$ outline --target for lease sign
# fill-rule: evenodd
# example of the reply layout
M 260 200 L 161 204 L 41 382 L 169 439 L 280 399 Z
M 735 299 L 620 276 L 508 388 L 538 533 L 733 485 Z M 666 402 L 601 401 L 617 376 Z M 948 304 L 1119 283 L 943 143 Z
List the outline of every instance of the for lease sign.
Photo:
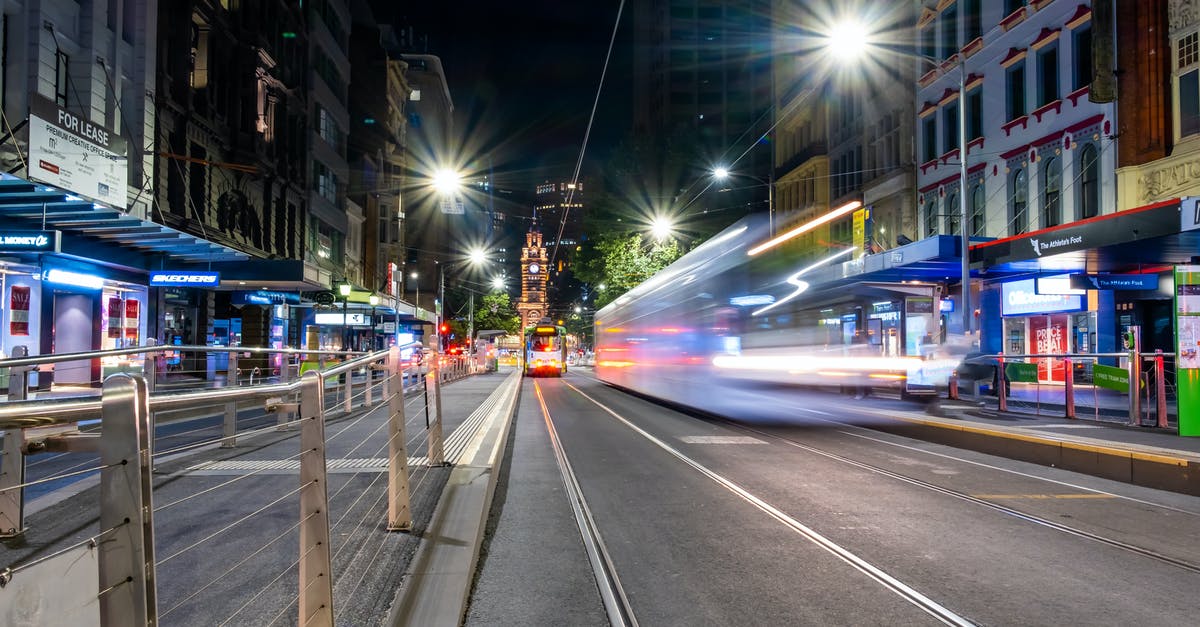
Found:
M 127 166 L 127 148 L 124 140 L 110 130 L 76 114 L 37 94 L 31 94 L 28 173 L 30 178 L 38 180 L 88 198 L 120 208 L 126 208 Z

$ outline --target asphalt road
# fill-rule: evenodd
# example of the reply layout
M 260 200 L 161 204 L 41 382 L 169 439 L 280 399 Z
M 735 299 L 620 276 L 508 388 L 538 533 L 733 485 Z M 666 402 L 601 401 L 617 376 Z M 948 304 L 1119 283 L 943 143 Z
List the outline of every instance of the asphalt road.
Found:
M 710 390 L 722 413 L 737 421 L 686 414 L 603 385 L 578 368 L 563 379 L 526 380 L 467 620 L 468 625 L 606 624 L 605 594 L 618 582 L 630 614 L 641 624 L 924 624 L 937 622 L 991 624 L 1195 625 L 1194 591 L 1200 582 L 1200 499 L 892 436 L 868 428 L 879 416 L 917 408 L 887 399 L 859 399 L 828 393 L 746 387 Z M 595 534 L 581 531 L 574 512 L 580 502 L 589 514 Z M 552 449 L 556 437 L 572 472 L 564 474 Z M 588 542 L 603 547 L 607 560 L 588 559 Z M 570 484 L 577 483 L 581 496 L 575 501 Z

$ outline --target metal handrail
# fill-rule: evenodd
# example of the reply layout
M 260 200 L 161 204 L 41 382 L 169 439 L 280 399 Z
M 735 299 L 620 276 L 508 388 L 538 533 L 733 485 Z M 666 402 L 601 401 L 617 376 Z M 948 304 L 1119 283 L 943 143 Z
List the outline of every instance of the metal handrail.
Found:
M 1040 359 L 1048 358 L 1059 359 L 1069 358 L 1073 359 L 1080 358 L 1129 358 L 1130 352 L 1109 352 L 1107 353 L 1064 353 L 1042 354 L 1014 354 L 1005 353 L 985 355 L 979 355 L 962 360 L 967 363 L 981 363 L 980 360 L 997 359 L 1029 359 L 1033 358 Z M 1140 352 L 1139 357 L 1174 357 L 1176 353 Z
M 232 346 L 176 345 L 146 345 L 141 346 L 71 353 L 59 353 L 18 358 L 0 359 L 0 368 L 43 365 L 66 361 L 74 361 L 114 356 L 135 355 L 168 351 L 208 352 L 221 353 L 244 353 L 302 355 L 312 354 L 342 356 L 356 356 L 366 354 L 361 351 L 348 351 L 316 349 L 272 348 Z
M 35 401 L 0 402 L 0 430 L 63 425 L 101 417 L 102 400 Z M 150 410 L 166 410 L 187 408 L 219 397 L 221 403 L 274 396 L 296 392 L 301 388 L 302 380 L 292 382 L 246 387 L 231 387 L 151 395 L 148 400 Z M 319 371 L 322 381 L 386 357 L 389 351 L 370 353 L 328 369 Z

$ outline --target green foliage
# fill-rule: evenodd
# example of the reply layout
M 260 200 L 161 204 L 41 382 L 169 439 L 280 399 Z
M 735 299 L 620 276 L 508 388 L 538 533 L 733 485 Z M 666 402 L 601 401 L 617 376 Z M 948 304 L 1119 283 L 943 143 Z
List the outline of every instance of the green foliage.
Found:
M 499 292 L 483 295 L 474 314 L 475 330 L 496 329 L 504 330 L 510 334 L 520 334 L 520 319 L 514 304 L 507 293 Z
M 595 291 L 594 306 L 600 308 L 652 276 L 679 258 L 683 253 L 677 242 L 670 238 L 659 241 L 652 237 L 634 234 L 605 237 L 594 243 L 599 256 L 586 269 L 589 275 L 589 281 L 595 285 L 604 284 L 606 289 Z

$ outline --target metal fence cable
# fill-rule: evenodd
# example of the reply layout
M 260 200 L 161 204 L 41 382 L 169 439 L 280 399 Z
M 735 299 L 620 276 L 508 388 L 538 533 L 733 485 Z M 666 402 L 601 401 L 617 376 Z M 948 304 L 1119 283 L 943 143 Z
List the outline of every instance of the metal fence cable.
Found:
M 177 552 L 167 557 L 156 562 L 156 566 L 160 566 L 177 557 L 216 537 L 226 532 L 240 524 L 260 514 L 288 498 L 297 494 L 311 484 L 303 484 L 298 487 L 255 511 L 241 518 Z
M 211 579 L 208 583 L 194 591 L 193 593 L 159 615 L 160 618 L 164 617 L 185 604 L 197 596 L 202 592 L 217 583 L 230 574 L 235 570 L 298 528 L 302 523 L 302 521 L 296 523 L 258 549 L 248 555 L 221 574 Z
M 69 477 L 87 474 L 99 471 L 105 469 L 121 465 L 122 464 L 116 463 L 69 473 L 61 473 L 54 476 L 48 477 L 19 484 L 5 488 L 0 488 L 0 493 L 50 482 Z
M 315 578 L 296 594 L 283 608 L 278 614 L 267 623 L 269 625 L 274 625 L 292 606 L 297 604 L 301 595 L 314 583 L 321 581 L 320 578 Z M 293 567 L 298 564 L 311 552 L 317 548 L 313 547 L 300 556 L 293 565 Z
M 23 563 L 15 565 L 11 565 L 1 570 L 0 575 L 6 575 L 10 577 L 22 571 L 45 561 L 52 559 L 82 546 L 96 543 L 101 537 L 130 523 L 123 523 L 104 531 L 100 531 L 97 535 L 67 546 L 51 553 Z
M 206 489 L 154 508 L 155 513 L 185 502 L 228 486 L 232 484 L 273 469 L 269 467 L 263 467 Z M 279 461 L 289 461 L 299 457 L 304 453 L 298 453 Z
M 220 627 L 228 625 L 230 621 L 248 607 L 281 578 L 293 570 L 307 554 L 311 552 L 313 548 L 310 549 L 294 561 L 278 575 L 268 583 L 232 614 L 220 623 Z M 316 513 L 313 513 L 301 520 L 299 524 L 303 524 Z M 285 609 L 290 607 L 290 603 Z

